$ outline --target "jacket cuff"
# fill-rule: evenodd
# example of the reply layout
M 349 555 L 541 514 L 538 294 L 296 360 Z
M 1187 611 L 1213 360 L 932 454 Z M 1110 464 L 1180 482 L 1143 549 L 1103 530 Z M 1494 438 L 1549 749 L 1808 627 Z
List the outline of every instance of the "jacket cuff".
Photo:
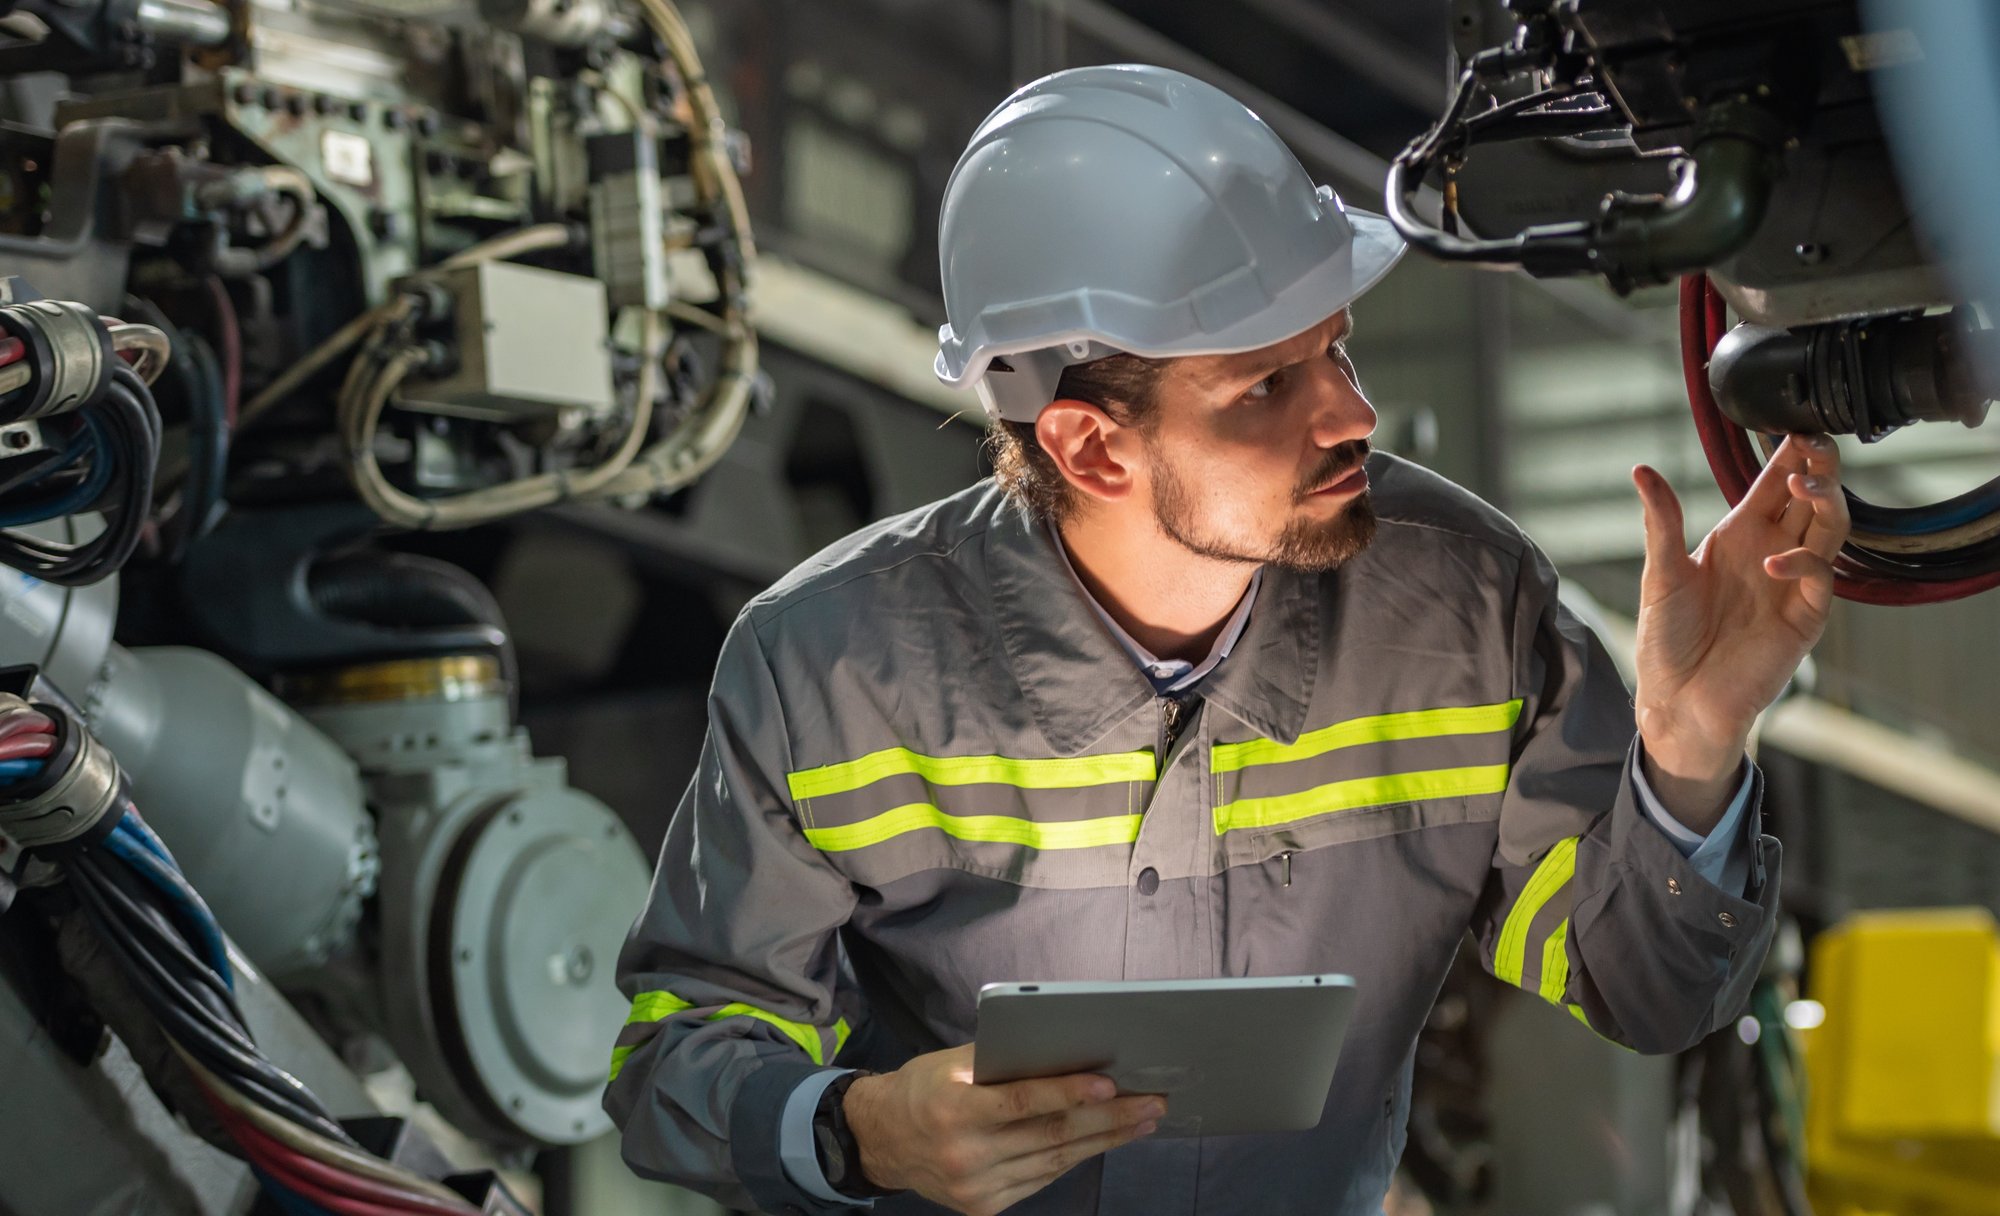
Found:
M 785 1107 L 796 1089 L 819 1074 L 833 1071 L 807 1061 L 766 1063 L 752 1072 L 739 1088 L 730 1111 L 729 1138 L 732 1169 L 761 1211 L 786 1216 L 816 1216 L 854 1211 L 861 1201 L 831 1203 L 816 1197 L 793 1181 L 786 1169 L 782 1154 Z
M 814 1129 L 815 1117 L 825 1091 L 835 1080 L 853 1070 L 827 1069 L 808 1076 L 788 1096 L 781 1118 L 779 1137 L 780 1159 L 788 1179 L 819 1200 L 832 1203 L 858 1202 L 836 1190 L 828 1180 L 820 1161 Z M 862 1206 L 873 1206 L 871 1198 Z
M 1707 881 L 1693 861 L 1642 808 L 1636 782 L 1625 782 L 1610 822 L 1610 865 L 1623 871 L 1626 882 L 1663 921 L 1683 923 L 1690 931 L 1707 935 L 1702 939 L 1716 957 L 1728 957 L 1760 933 L 1768 914 L 1766 895 L 1770 894 L 1778 842 L 1762 833 L 1763 774 L 1754 764 L 1748 764 L 1747 789 L 1739 790 L 1742 842 L 1749 855 L 1749 876 L 1740 896 Z M 1640 742 L 1635 734 L 1627 760 L 1627 773 L 1640 773 Z
M 1573 928 L 1587 971 L 1598 977 L 1596 994 L 1626 1043 L 1648 1053 L 1682 1050 L 1741 1013 L 1778 925 L 1780 844 L 1761 832 L 1762 773 L 1753 766 L 1743 829 L 1749 872 L 1741 898 L 1708 882 L 1640 807 L 1632 782 L 1623 780 L 1609 821 L 1579 845 L 1579 870 L 1586 868 L 1585 853 L 1603 850 L 1589 867 L 1601 875 L 1574 912 Z M 1635 762 L 1638 741 L 1635 735 L 1627 764 Z
M 1642 762 L 1643 742 L 1633 750 L 1628 772 L 1643 813 L 1663 832 L 1704 879 L 1725 891 L 1740 894 L 1748 888 L 1750 839 L 1743 831 L 1743 823 L 1755 784 L 1755 768 L 1746 757 L 1738 766 L 1742 775 L 1736 791 L 1717 824 L 1705 837 L 1682 824 L 1666 810 L 1645 776 Z

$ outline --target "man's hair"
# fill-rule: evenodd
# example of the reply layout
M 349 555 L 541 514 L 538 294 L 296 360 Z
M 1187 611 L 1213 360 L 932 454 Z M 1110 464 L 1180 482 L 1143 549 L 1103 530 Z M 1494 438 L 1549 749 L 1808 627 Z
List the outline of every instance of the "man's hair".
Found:
M 1008 496 L 1042 522 L 1060 523 L 1077 508 L 1077 494 L 1037 438 L 1034 423 L 1000 420 L 990 430 L 987 443 L 997 482 Z M 1055 398 L 1080 400 L 1100 407 L 1117 423 L 1146 428 L 1154 421 L 1158 385 L 1170 361 L 1122 353 L 1066 368 L 1058 382 Z

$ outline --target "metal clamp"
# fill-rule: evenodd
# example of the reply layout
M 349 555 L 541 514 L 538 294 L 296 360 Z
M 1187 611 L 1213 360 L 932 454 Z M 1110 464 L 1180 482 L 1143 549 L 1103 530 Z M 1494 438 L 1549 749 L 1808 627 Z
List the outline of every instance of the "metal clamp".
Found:
M 114 755 L 85 728 L 81 721 L 58 706 L 36 703 L 32 707 L 56 721 L 56 751 L 50 756 L 46 775 L 11 787 L 25 795 L 0 800 L 0 829 L 27 851 L 71 842 L 89 834 L 116 805 L 124 781 Z M 12 694 L 0 694 L 0 710 L 31 703 Z

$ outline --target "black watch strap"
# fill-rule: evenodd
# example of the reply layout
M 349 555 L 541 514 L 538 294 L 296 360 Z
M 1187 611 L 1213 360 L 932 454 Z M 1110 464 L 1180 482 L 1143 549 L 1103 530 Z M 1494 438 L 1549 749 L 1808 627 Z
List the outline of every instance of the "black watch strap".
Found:
M 818 1160 L 829 1185 L 836 1191 L 850 1198 L 865 1199 L 885 1196 L 896 1192 L 875 1186 L 866 1179 L 861 1167 L 859 1146 L 847 1121 L 844 1103 L 846 1092 L 857 1079 L 874 1074 L 857 1070 L 836 1078 L 821 1094 L 813 1119 L 813 1131 Z

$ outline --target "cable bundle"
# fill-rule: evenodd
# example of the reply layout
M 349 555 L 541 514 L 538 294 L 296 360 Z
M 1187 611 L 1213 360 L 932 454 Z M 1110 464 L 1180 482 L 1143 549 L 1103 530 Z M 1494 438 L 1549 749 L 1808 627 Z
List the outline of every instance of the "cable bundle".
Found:
M 304 1083 L 272 1062 L 257 1045 L 237 1000 L 233 972 L 223 934 L 209 909 L 121 789 L 111 808 L 114 825 L 86 850 L 59 855 L 71 889 L 117 969 L 198 1083 L 207 1102 L 268 1193 L 292 1216 L 474 1216 L 480 1209 L 440 1185 L 363 1151 Z M 0 712 L 0 807 L 48 785 L 50 761 L 82 753 L 63 748 L 65 732 L 83 729 L 70 717 L 59 723 L 42 708 L 15 700 Z
M 666 51 L 691 118 L 686 129 L 696 201 L 717 237 L 703 246 L 720 294 L 712 310 L 676 302 L 664 313 L 715 334 L 721 342 L 717 373 L 698 401 L 650 443 L 667 320 L 661 312 L 644 312 L 630 423 L 616 447 L 595 466 L 538 473 L 501 484 L 442 497 L 422 498 L 400 489 L 386 478 L 373 451 L 381 421 L 399 384 L 431 358 L 409 334 L 421 297 L 404 294 L 347 324 L 243 407 L 241 421 L 245 426 L 347 350 L 360 346 L 336 398 L 337 420 L 351 480 L 360 498 L 386 522 L 412 529 L 443 530 L 470 527 L 566 501 L 628 499 L 668 493 L 690 485 L 714 465 L 740 432 L 750 408 L 758 372 L 758 340 L 749 316 L 748 269 L 756 254 L 747 204 L 727 147 L 725 122 L 685 22 L 670 0 L 641 0 L 642 14 Z M 573 236 L 563 224 L 538 224 L 494 238 L 446 259 L 438 269 L 450 269 L 567 245 Z M 605 86 L 604 96 L 624 106 L 637 129 L 651 126 L 652 115 Z
M 65 432 L 47 451 L 16 458 L 0 466 L 0 529 L 12 529 L 91 511 L 103 513 L 104 528 L 90 539 L 72 543 L 45 539 L 14 531 L 0 531 L 0 562 L 45 581 L 73 587 L 96 582 L 121 568 L 135 549 L 149 516 L 161 436 L 161 417 L 145 378 L 119 361 L 98 401 L 77 412 L 42 420 L 45 433 Z M 140 351 L 142 360 L 155 372 L 164 364 L 164 336 L 150 326 L 114 326 L 113 345 Z M 27 356 L 13 342 L 0 352 L 0 369 Z
M 1886 508 L 1865 501 L 1845 490 L 1853 529 L 1836 562 L 1836 594 L 1849 600 L 1880 605 L 1906 605 L 1956 600 L 2000 585 L 2000 478 L 1944 502 L 1916 508 Z M 1708 383 L 1707 362 L 1728 329 L 1725 301 L 1704 275 L 1689 275 L 1681 281 L 1681 334 L 1684 372 L 1691 408 L 1708 463 L 1724 496 L 1732 507 L 1741 500 L 1764 465 L 1746 432 L 1723 414 Z

